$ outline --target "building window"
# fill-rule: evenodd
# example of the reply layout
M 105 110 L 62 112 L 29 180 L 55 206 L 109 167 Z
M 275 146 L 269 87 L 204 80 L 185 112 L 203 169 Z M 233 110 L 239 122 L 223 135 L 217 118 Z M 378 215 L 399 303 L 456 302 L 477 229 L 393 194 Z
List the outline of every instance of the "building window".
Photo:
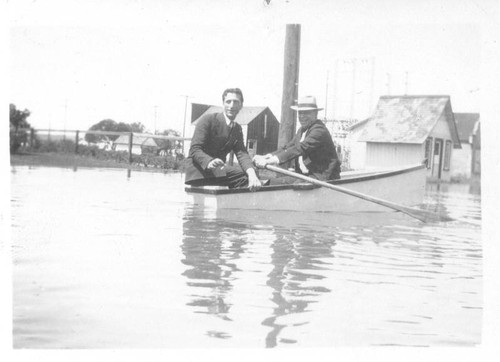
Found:
M 444 165 L 443 167 L 444 171 L 449 171 L 450 169 L 451 150 L 451 146 L 452 142 L 449 140 L 447 140 L 445 144 L 444 157 Z
M 257 147 L 258 141 L 255 139 L 248 139 L 247 143 L 247 147 L 248 153 L 250 156 L 251 157 L 255 156 L 257 151 Z
M 267 114 L 265 114 L 264 121 L 264 128 L 263 137 L 264 139 L 267 138 L 267 129 L 268 125 L 267 118 Z
M 431 139 L 430 137 L 426 139 L 425 144 L 425 152 L 424 157 L 427 169 L 429 169 L 431 168 L 432 150 L 432 137 Z
M 473 164 L 472 173 L 475 175 L 480 175 L 481 171 L 480 169 L 481 163 L 480 158 L 480 154 L 479 150 L 473 150 Z

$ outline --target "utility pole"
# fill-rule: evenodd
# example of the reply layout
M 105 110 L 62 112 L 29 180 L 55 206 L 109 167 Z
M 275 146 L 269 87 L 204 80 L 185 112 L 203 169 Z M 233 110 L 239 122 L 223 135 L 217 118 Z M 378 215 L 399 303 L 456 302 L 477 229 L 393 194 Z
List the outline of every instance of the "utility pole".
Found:
M 408 71 L 406 71 L 405 74 L 405 95 L 409 94 L 408 93 Z
M 353 59 L 351 60 L 352 64 L 352 86 L 351 101 L 350 118 L 353 119 L 355 103 L 356 89 L 356 73 L 357 59 Z
M 338 67 L 339 59 L 337 59 L 335 60 L 334 71 L 334 84 L 332 106 L 333 110 L 333 114 L 332 119 L 336 119 L 337 106 L 336 102 L 338 89 Z
M 328 118 L 327 115 L 328 97 L 329 78 L 329 70 L 327 70 L 326 83 L 325 100 L 325 108 L 324 119 L 326 120 Z
M 65 99 L 64 110 L 64 127 L 63 140 L 67 139 L 66 138 L 66 132 L 67 116 L 67 107 L 68 109 L 67 103 L 68 103 L 67 99 Z
M 284 56 L 284 68 L 283 89 L 281 107 L 281 118 L 279 130 L 278 147 L 282 146 L 289 142 L 293 137 L 295 133 L 296 123 L 296 119 L 293 111 L 290 107 L 297 101 L 298 95 L 299 68 L 300 60 L 300 48 L 301 24 L 287 24 L 286 27 Z
M 188 98 L 190 98 L 190 96 L 188 95 L 180 95 L 185 98 L 184 116 L 183 129 L 182 137 L 185 138 L 186 121 L 187 117 L 187 108 Z
M 375 57 L 371 57 L 370 59 L 371 61 L 371 67 L 370 92 L 368 104 L 368 113 L 366 114 L 370 114 L 372 110 L 373 104 L 374 90 L 375 70 Z
M 157 110 L 158 106 L 156 104 L 154 107 L 154 133 L 156 136 L 157 132 Z
M 190 96 L 188 95 L 182 95 L 180 96 L 185 98 L 184 117 L 183 128 L 182 137 L 185 138 L 186 121 L 187 117 L 187 110 L 188 98 L 190 98 Z M 182 147 L 183 153 L 185 156 L 185 140 L 182 141 Z

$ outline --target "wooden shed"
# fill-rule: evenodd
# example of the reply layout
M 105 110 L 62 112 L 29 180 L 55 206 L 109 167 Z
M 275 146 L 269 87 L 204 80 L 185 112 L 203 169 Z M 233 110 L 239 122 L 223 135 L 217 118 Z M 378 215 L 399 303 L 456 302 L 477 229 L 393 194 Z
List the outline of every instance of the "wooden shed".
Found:
M 243 107 L 238 114 L 235 121 L 242 126 L 244 139 L 250 156 L 257 154 L 265 154 L 277 150 L 279 130 L 279 123 L 269 107 L 263 106 L 256 106 L 254 107 Z M 198 104 L 192 104 L 192 124 L 195 125 L 198 120 L 205 114 L 218 113 L 223 112 L 223 108 L 219 106 L 213 106 Z
M 451 162 L 451 177 L 458 180 L 469 179 L 475 174 L 480 174 L 480 142 L 478 142 L 480 139 L 479 131 L 480 115 L 479 113 L 454 113 L 454 117 L 456 122 L 458 133 L 462 148 L 460 149 L 454 150 Z
M 417 96 L 381 96 L 376 109 L 364 126 L 358 141 L 366 142 L 366 155 L 365 164 L 366 168 L 375 167 L 390 167 L 425 162 L 428 169 L 427 179 L 437 181 L 450 181 L 451 169 L 451 160 L 453 148 L 461 148 L 460 142 L 449 96 L 421 95 Z

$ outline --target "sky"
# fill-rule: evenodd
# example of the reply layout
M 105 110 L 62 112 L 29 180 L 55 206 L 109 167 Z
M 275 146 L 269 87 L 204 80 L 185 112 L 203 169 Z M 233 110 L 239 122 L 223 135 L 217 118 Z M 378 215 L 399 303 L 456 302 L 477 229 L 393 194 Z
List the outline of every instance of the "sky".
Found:
M 186 101 L 220 105 L 222 91 L 228 87 L 240 87 L 244 93 L 246 106 L 268 106 L 280 120 L 283 79 L 283 57 L 286 24 L 301 24 L 301 45 L 299 95 L 314 95 L 325 110 L 320 116 L 363 119 L 370 116 L 380 95 L 450 95 L 454 112 L 480 112 L 482 125 L 482 158 L 484 162 L 482 183 L 483 234 L 496 241 L 498 217 L 499 151 L 498 1 L 494 0 L 275 0 L 190 0 L 5 0 L 0 3 L 0 97 L 4 104 L 13 103 L 19 108 L 32 111 L 28 121 L 36 128 L 84 130 L 101 120 L 109 118 L 119 122 L 142 122 L 149 131 L 171 129 L 181 132 L 189 111 L 185 112 Z M 485 284 L 495 288 L 485 288 L 484 345 L 495 346 L 498 355 L 498 324 L 488 322 L 498 320 L 498 243 L 485 243 Z M 2 182 L 1 205 L 10 205 L 7 124 L 3 122 L 5 128 L 0 133 Z M 9 226 L 8 212 L 0 211 L 0 236 L 9 232 Z M 461 349 L 454 360 L 470 360 L 470 350 Z M 5 272 L 10 261 L 8 253 L 0 253 Z M 418 356 L 410 356 L 403 350 L 405 360 L 417 360 Z M 489 352 L 489 348 L 473 348 L 478 353 Z M 0 252 L 6 246 L 0 238 Z M 186 137 L 193 129 L 187 126 Z
M 480 112 L 482 22 L 495 21 L 488 11 L 488 1 L 449 0 L 379 0 L 321 1 L 301 0 L 262 0 L 162 1 L 156 0 L 134 1 L 21 1 L 9 3 L 9 102 L 32 113 L 28 121 L 36 128 L 83 130 L 104 119 L 112 119 L 118 122 L 142 122 L 148 131 L 174 129 L 182 133 L 187 119 L 186 136 L 190 136 L 190 102 L 221 105 L 221 93 L 227 87 L 238 87 L 243 90 L 246 106 L 268 106 L 280 120 L 286 24 L 301 24 L 299 95 L 314 95 L 325 110 L 319 117 L 363 119 L 369 117 L 380 95 L 427 94 L 450 95 L 454 112 Z

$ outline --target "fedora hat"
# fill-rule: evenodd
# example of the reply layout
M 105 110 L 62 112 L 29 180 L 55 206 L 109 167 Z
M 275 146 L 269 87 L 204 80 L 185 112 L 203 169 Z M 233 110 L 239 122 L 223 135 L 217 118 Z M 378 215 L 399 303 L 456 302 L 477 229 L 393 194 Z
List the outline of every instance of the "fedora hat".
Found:
M 298 111 L 323 110 L 322 109 L 324 108 L 319 108 L 317 107 L 316 98 L 313 96 L 303 96 L 305 97 L 300 97 L 298 100 L 297 105 L 291 106 L 291 109 Z

